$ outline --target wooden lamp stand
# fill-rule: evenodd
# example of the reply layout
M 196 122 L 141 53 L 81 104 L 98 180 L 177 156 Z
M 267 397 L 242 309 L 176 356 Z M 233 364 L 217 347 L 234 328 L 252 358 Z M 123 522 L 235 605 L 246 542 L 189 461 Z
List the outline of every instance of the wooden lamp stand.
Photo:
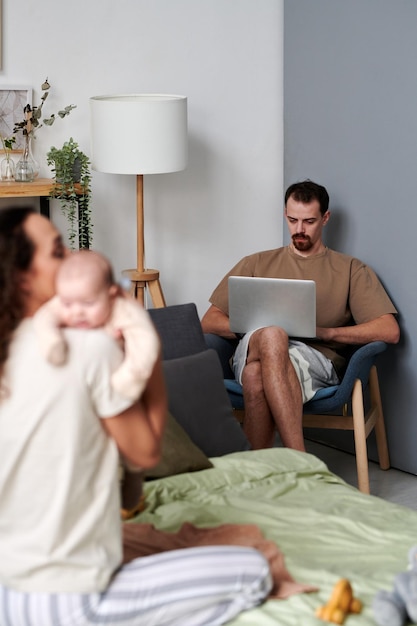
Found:
M 159 279 L 159 271 L 154 269 L 144 269 L 144 213 L 143 190 L 143 175 L 138 173 L 137 181 L 137 269 L 122 270 L 122 275 L 128 278 L 131 282 L 131 287 L 130 291 L 131 295 L 140 301 L 144 307 L 145 301 L 145 289 L 148 288 L 153 304 L 155 308 L 161 308 L 166 306 L 166 304 Z

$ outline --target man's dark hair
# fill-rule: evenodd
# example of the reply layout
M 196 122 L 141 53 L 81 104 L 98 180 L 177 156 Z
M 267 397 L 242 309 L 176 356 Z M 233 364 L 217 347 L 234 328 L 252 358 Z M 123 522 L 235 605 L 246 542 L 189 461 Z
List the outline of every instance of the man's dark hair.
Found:
M 288 187 L 285 196 L 285 206 L 287 205 L 287 201 L 291 196 L 295 201 L 309 204 L 315 200 L 319 202 L 321 215 L 324 215 L 327 211 L 329 207 L 329 196 L 327 191 L 324 186 L 322 186 L 310 180 L 306 180 L 301 182 L 295 183 Z

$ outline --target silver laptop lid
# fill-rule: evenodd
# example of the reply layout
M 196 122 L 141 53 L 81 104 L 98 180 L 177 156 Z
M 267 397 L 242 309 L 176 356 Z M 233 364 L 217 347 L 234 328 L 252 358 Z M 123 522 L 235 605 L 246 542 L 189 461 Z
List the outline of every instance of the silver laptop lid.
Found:
M 228 280 L 230 329 L 236 333 L 245 333 L 261 327 L 272 326 L 279 326 L 285 330 L 290 337 L 311 338 L 316 336 L 316 286 L 313 280 L 282 279 L 272 278 L 231 276 Z

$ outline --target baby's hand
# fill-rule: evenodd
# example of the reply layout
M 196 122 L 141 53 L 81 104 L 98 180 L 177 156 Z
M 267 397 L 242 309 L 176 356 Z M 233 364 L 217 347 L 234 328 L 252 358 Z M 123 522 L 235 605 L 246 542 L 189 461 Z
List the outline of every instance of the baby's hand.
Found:
M 111 332 L 111 334 L 112 338 L 116 341 L 121 349 L 124 350 L 124 338 L 122 330 L 118 328 L 113 329 L 112 327 Z
M 117 328 L 116 329 L 112 329 L 111 334 L 112 332 L 112 337 L 117 340 L 123 339 L 123 334 L 121 330 L 122 329 Z

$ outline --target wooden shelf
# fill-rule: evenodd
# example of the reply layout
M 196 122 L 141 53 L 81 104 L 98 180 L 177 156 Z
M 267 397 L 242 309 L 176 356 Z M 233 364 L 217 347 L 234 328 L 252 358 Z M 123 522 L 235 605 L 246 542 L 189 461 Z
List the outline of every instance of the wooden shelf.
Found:
M 36 179 L 32 182 L 0 181 L 0 197 L 8 198 L 15 197 L 45 197 L 49 196 L 54 184 L 52 179 L 40 178 L 41 179 Z
M 49 207 L 50 194 L 54 187 L 54 180 L 46 178 L 38 178 L 31 182 L 5 181 L 0 181 L 0 198 L 29 198 L 38 197 L 40 200 L 40 213 L 50 219 L 50 205 Z M 77 195 L 82 196 L 83 192 L 82 186 L 78 183 L 75 187 Z M 79 202 L 79 223 L 81 223 L 82 202 Z M 89 243 L 87 239 L 87 248 L 89 247 Z M 81 245 L 81 235 L 80 237 L 80 247 Z

